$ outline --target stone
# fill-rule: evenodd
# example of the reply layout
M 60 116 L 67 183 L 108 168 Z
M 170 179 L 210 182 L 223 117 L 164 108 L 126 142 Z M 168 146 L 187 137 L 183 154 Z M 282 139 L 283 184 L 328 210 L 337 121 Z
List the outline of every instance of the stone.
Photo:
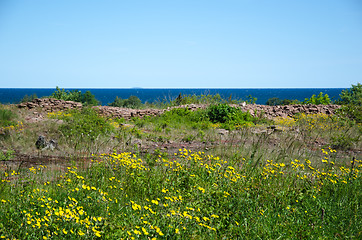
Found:
M 35 144 L 37 149 L 42 150 L 49 149 L 53 151 L 54 149 L 58 148 L 58 144 L 56 140 L 52 139 L 48 142 L 45 137 L 46 136 L 40 135 L 37 140 Z
M 45 148 L 46 148 L 47 144 L 47 142 L 44 136 L 42 135 L 40 135 L 37 140 L 35 144 L 37 149 L 41 150 Z

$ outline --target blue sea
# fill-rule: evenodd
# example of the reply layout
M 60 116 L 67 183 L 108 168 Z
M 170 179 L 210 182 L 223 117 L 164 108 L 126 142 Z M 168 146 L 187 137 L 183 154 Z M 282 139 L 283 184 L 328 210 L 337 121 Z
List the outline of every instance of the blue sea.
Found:
M 114 101 L 117 96 L 124 99 L 128 98 L 133 95 L 141 99 L 143 103 L 147 102 L 151 103 L 157 101 L 167 101 L 174 100 L 180 93 L 185 95 L 216 94 L 220 94 L 223 98 L 227 99 L 231 96 L 232 99 L 240 100 L 241 99 L 246 100 L 248 95 L 257 98 L 256 104 L 265 104 L 269 98 L 277 97 L 281 99 L 296 99 L 302 101 L 306 98 L 310 98 L 313 94 L 317 95 L 321 92 L 328 95 L 333 100 L 337 100 L 343 88 L 299 88 L 295 89 L 289 88 L 278 89 L 274 88 L 268 89 L 141 89 L 133 89 L 76 89 L 82 92 L 89 91 L 100 101 L 102 105 L 106 105 Z M 25 95 L 29 95 L 36 94 L 38 97 L 49 96 L 55 91 L 55 88 L 48 89 L 40 88 L 0 88 L 0 103 L 7 104 L 19 103 Z M 76 90 L 74 89 L 64 89 L 67 90 Z

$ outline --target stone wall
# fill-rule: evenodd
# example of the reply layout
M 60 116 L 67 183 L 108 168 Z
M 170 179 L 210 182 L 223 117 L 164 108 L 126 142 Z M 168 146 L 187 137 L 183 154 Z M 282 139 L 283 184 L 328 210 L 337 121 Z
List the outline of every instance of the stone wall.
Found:
M 241 108 L 244 112 L 248 111 L 253 115 L 255 115 L 256 110 L 257 114 L 264 113 L 267 118 L 282 117 L 287 117 L 287 116 L 291 117 L 296 114 L 299 113 L 314 114 L 319 113 L 323 113 L 328 115 L 333 114 L 336 109 L 340 108 L 340 106 L 338 105 L 293 105 L 277 106 L 259 105 L 252 104 L 248 105 L 242 106 L 234 105 L 233 106 Z
M 32 100 L 34 101 L 18 104 L 19 109 L 20 108 L 25 108 L 29 109 L 40 108 L 44 111 L 49 112 L 71 109 L 81 109 L 82 107 L 82 103 L 71 101 L 67 101 L 50 98 L 40 98 L 36 99 Z
M 250 104 L 241 104 L 239 105 L 230 105 L 241 109 L 241 110 L 245 112 L 249 111 L 253 115 L 257 114 L 258 115 L 262 113 L 268 118 L 281 117 L 291 117 L 295 114 L 299 113 L 314 114 L 316 113 L 333 114 L 335 110 L 339 108 L 339 105 L 296 105 L 274 106 Z M 200 109 L 204 109 L 208 106 L 204 104 L 197 105 L 193 103 L 188 105 L 183 105 L 175 107 L 170 107 L 166 109 L 132 109 L 115 107 L 105 106 L 96 106 L 92 108 L 96 109 L 101 114 L 106 116 L 129 119 L 133 117 L 156 116 L 161 114 L 166 111 L 169 111 L 174 108 L 187 108 L 193 111 Z M 50 112 L 71 109 L 82 109 L 82 104 L 77 102 L 60 100 L 49 98 L 44 98 L 42 99 L 36 99 L 31 102 L 22 103 L 17 106 L 20 108 L 28 108 L 26 109 L 40 108 L 46 112 Z

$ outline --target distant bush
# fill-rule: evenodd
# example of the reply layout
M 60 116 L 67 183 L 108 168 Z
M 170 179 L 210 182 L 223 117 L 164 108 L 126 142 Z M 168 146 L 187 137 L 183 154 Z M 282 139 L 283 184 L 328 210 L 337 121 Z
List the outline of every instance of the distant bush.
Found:
M 354 105 L 348 104 L 350 105 L 345 105 L 335 111 L 335 113 L 341 117 L 346 118 L 353 121 L 355 123 L 362 124 L 362 106 L 358 105 Z
M 29 102 L 30 102 L 35 99 L 39 97 L 34 93 L 34 94 L 27 96 L 29 95 L 26 95 L 22 98 L 20 102 L 22 103 Z
M 302 103 L 298 100 L 283 99 L 283 100 L 276 97 L 272 97 L 274 98 L 269 98 L 265 104 L 266 105 L 274 106 L 281 105 L 288 105 L 298 104 Z
M 311 98 L 308 99 L 307 97 L 302 103 L 305 104 L 310 104 L 321 105 L 319 104 L 326 105 L 331 104 L 331 101 L 328 95 L 326 93 L 324 96 L 322 92 L 320 92 L 318 96 L 314 95 L 313 94 Z
M 136 96 L 130 96 L 128 99 L 124 99 L 120 98 L 117 96 L 115 100 L 111 103 L 107 105 L 109 106 L 118 107 L 133 108 L 135 108 L 133 109 L 142 107 L 142 103 L 140 99 Z
M 211 105 L 207 110 L 207 115 L 209 119 L 212 123 L 221 123 L 223 128 L 228 129 L 233 129 L 238 126 L 250 126 L 255 124 L 256 123 L 261 121 L 261 119 L 254 117 L 248 112 L 244 112 L 237 108 L 229 106 L 228 104 L 220 104 L 216 105 Z
M 223 103 L 227 101 L 223 99 L 222 98 L 219 93 L 214 95 L 210 94 L 206 94 L 196 95 L 195 94 L 191 95 L 183 95 L 180 93 L 176 99 L 172 101 L 171 100 L 171 105 L 176 105 L 176 106 L 180 105 L 193 104 L 214 104 Z
M 60 89 L 57 85 L 56 90 L 50 97 L 62 100 L 69 101 L 81 102 L 83 105 L 88 106 L 92 106 L 99 105 L 100 103 L 90 91 L 86 91 L 84 94 L 80 91 L 76 90 L 68 91 L 70 90 L 65 91 L 64 89 Z
M 15 120 L 17 116 L 16 113 L 12 112 L 11 110 L 3 108 L 4 107 L 0 106 L 0 127 L 4 127 L 9 126 L 16 124 Z
M 358 83 L 356 84 L 358 85 L 351 85 L 353 86 L 349 89 L 343 90 L 341 94 L 340 95 L 340 99 L 336 102 L 339 104 L 347 105 L 348 104 L 353 105 L 362 106 L 362 84 Z

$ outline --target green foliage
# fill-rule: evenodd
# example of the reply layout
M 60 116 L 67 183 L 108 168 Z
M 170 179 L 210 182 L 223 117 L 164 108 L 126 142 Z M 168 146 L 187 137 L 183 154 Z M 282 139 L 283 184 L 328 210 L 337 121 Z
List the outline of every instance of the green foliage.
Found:
M 211 122 L 214 123 L 227 123 L 225 122 L 232 123 L 238 123 L 251 122 L 255 120 L 251 115 L 251 114 L 247 112 L 243 112 L 239 109 L 230 106 L 226 104 L 219 104 L 217 105 L 213 105 L 208 108 L 208 116 Z
M 34 94 L 27 96 L 29 95 L 26 95 L 22 98 L 20 102 L 23 103 L 27 102 L 31 102 L 33 100 L 38 98 L 36 94 L 34 92 Z
M 5 153 L 1 151 L 0 152 L 0 161 L 7 161 L 13 159 L 15 151 L 11 150 L 6 151 Z
M 356 105 L 348 104 L 350 105 L 345 105 L 336 110 L 335 113 L 341 117 L 344 118 L 348 119 L 358 124 L 362 124 L 362 106 L 360 105 Z
M 81 95 L 81 102 L 86 106 L 95 106 L 100 104 L 100 103 L 90 91 L 86 91 L 85 93 Z
M 268 99 L 266 103 L 264 104 L 267 105 L 273 106 L 282 105 L 289 105 L 300 104 L 300 101 L 298 100 L 283 99 L 283 100 L 276 97 L 275 97 Z
M 234 116 L 235 116 L 237 110 L 233 107 L 228 106 L 230 105 L 224 104 L 219 104 L 217 105 L 213 105 L 208 108 L 208 116 L 211 122 L 214 123 L 224 123 L 228 121 Z
M 186 95 L 181 95 L 181 92 L 176 99 L 170 103 L 173 106 L 183 105 L 190 104 L 215 104 L 227 102 L 225 100 L 221 98 L 220 94 L 216 94 L 214 95 L 210 94 L 206 94 L 196 95 L 195 94 L 191 95 L 192 94 Z M 236 103 L 238 101 L 234 100 L 232 100 Z
M 100 103 L 90 91 L 86 91 L 84 94 L 80 91 L 76 90 L 68 91 L 70 90 L 65 91 L 64 89 L 60 89 L 57 85 L 56 90 L 50 97 L 53 98 L 67 101 L 71 101 L 80 102 L 86 106 L 94 106 L 99 104 Z
M 185 126 L 193 128 L 202 128 L 202 125 L 207 126 L 208 119 L 204 110 L 192 111 L 186 108 L 174 108 L 173 110 L 167 111 L 160 116 L 150 119 L 152 121 L 162 129 L 165 129 L 169 127 L 178 128 L 182 127 L 180 126 Z
M 68 101 L 82 102 L 81 101 L 81 95 L 82 95 L 81 91 L 76 90 L 68 91 L 70 90 L 65 91 L 64 89 L 60 89 L 57 85 L 56 90 L 50 97 L 57 99 Z
M 245 98 L 247 98 L 245 102 L 249 104 L 255 104 L 257 100 L 258 99 L 250 95 L 249 95 Z
M 80 111 L 76 110 L 72 110 L 68 112 L 69 114 L 64 115 L 60 118 L 64 120 L 64 124 L 59 127 L 59 129 L 65 137 L 71 139 L 80 137 L 85 140 L 95 140 L 99 135 L 106 134 L 112 131 L 114 128 L 106 119 L 99 115 L 98 115 L 96 111 L 90 108 L 84 108 Z
M 8 109 L 6 109 L 1 106 L 0 107 L 0 127 L 4 127 L 16 124 L 16 122 L 14 121 L 17 117 L 17 114 L 12 111 Z
M 338 149 L 345 150 L 349 150 L 353 147 L 354 143 L 358 142 L 358 141 L 360 137 L 352 137 L 349 135 L 345 133 L 341 133 L 331 137 L 331 141 L 333 148 Z
M 124 99 L 120 98 L 117 96 L 115 100 L 112 103 L 108 104 L 109 106 L 118 107 L 131 108 L 135 109 L 140 108 L 142 107 L 142 103 L 140 99 L 136 96 L 131 96 L 127 99 Z
M 231 159 L 185 149 L 181 150 L 171 156 L 156 150 L 154 154 L 146 153 L 143 157 L 129 152 L 105 154 L 93 156 L 93 163 L 86 168 L 71 166 L 59 172 L 48 172 L 42 165 L 25 169 L 9 179 L 9 172 L 0 171 L 0 237 L 6 239 L 151 239 L 237 239 L 241 237 L 246 239 L 361 239 L 362 212 L 360 207 L 362 180 L 360 171 L 362 164 L 361 160 L 353 159 L 351 166 L 343 162 L 335 168 L 335 150 L 325 151 L 319 162 L 322 166 L 307 160 L 294 159 L 285 164 L 269 160 L 261 160 L 258 165 L 241 156 Z M 51 181 L 48 181 L 47 173 L 51 173 Z
M 107 104 L 109 105 L 107 106 L 118 107 L 123 107 L 123 102 L 126 100 L 122 100 L 124 99 L 118 97 L 117 95 L 115 99 L 112 103 Z
M 347 104 L 353 105 L 362 106 L 362 84 L 358 83 L 356 84 L 358 85 L 351 85 L 353 86 L 349 89 L 343 90 L 341 94 L 340 93 L 340 98 L 337 102 L 340 104 L 349 105 Z
M 303 104 L 310 104 L 321 105 L 319 104 L 326 105 L 331 104 L 331 101 L 328 95 L 326 93 L 324 96 L 322 92 L 320 92 L 318 96 L 314 95 L 309 99 L 307 97 L 303 102 Z

